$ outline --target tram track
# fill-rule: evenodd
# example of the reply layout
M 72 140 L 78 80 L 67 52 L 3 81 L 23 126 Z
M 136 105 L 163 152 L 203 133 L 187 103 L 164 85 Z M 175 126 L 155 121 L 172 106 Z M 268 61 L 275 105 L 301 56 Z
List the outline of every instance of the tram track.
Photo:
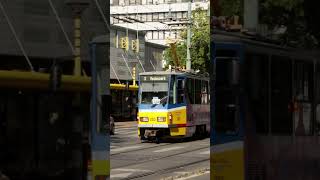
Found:
M 205 158 L 203 159 L 187 163 L 180 165 L 175 166 L 167 168 L 154 171 L 144 173 L 140 174 L 125 178 L 122 179 L 125 180 L 129 180 L 142 178 L 153 175 L 157 174 L 161 174 L 173 171 L 174 170 L 182 168 L 189 166 L 196 165 L 194 164 L 202 163 L 206 161 L 208 161 L 211 159 L 209 158 Z
M 176 156 L 188 153 L 195 151 L 204 150 L 202 149 L 207 149 L 210 147 L 200 147 L 202 148 L 198 148 L 190 150 L 177 153 L 172 154 L 159 157 L 150 158 L 137 162 L 130 163 L 125 165 L 114 167 L 112 167 L 112 169 L 116 169 L 123 168 L 133 165 L 138 165 L 143 164 L 147 162 L 158 160 L 160 160 L 168 158 L 175 156 Z
M 134 149 L 125 151 L 118 152 L 116 153 L 112 153 L 112 149 L 110 150 L 111 154 L 110 154 L 111 156 L 125 153 L 129 153 L 138 151 L 143 150 L 155 148 L 160 147 L 171 146 L 169 145 L 184 144 L 180 142 L 178 143 L 163 143 L 161 144 L 148 147 Z M 197 140 L 202 141 L 205 139 L 192 139 L 187 141 L 184 143 L 191 142 L 195 142 Z
M 160 147 L 164 147 L 169 145 L 173 145 L 171 144 L 161 144 L 159 145 L 153 146 L 141 148 L 139 148 L 131 150 L 124 151 L 115 153 L 112 153 L 112 152 L 112 148 L 110 152 L 111 152 L 110 156 L 111 154 L 111 156 L 125 153 L 129 153 L 138 151 L 143 150 L 155 148 Z

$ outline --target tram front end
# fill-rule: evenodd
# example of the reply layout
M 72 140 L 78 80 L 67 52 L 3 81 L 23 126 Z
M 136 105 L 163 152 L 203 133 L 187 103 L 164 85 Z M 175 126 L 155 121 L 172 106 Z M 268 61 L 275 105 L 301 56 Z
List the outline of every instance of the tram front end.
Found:
M 141 140 L 153 140 L 157 142 L 162 138 L 169 137 L 184 137 L 186 134 L 186 105 L 184 104 L 179 105 L 171 103 L 173 95 L 177 92 L 171 86 L 173 79 L 172 75 L 164 73 L 163 74 L 154 72 L 152 73 L 140 73 L 139 95 L 138 116 L 137 118 L 138 122 L 138 134 Z

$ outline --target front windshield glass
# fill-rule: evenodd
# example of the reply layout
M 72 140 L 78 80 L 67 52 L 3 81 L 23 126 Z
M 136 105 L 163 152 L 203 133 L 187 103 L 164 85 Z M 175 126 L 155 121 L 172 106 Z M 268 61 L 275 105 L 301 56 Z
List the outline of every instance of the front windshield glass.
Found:
M 168 82 L 166 81 L 146 81 L 140 83 L 141 93 L 140 103 L 143 104 L 166 104 L 168 100 L 167 95 L 168 97 Z

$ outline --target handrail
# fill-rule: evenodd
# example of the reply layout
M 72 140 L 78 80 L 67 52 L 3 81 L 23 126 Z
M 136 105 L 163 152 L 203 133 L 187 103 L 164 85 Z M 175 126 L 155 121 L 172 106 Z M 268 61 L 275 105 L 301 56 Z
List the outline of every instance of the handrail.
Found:
M 11 70 L 12 71 L 6 70 L 0 70 L 0 85 L 1 87 L 29 89 L 49 89 L 49 74 L 45 73 L 35 72 L 17 71 Z M 82 76 L 83 77 L 79 77 L 72 75 L 62 75 L 62 79 L 61 88 L 62 91 L 90 91 L 91 78 Z M 126 85 L 122 84 L 110 84 L 110 89 L 123 90 L 138 91 L 138 85 L 129 85 L 128 90 Z

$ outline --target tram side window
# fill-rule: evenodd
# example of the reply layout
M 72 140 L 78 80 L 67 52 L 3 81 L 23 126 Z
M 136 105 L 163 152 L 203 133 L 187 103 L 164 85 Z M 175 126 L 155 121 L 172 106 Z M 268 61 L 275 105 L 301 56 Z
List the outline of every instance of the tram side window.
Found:
M 293 127 L 292 114 L 288 112 L 288 105 L 292 98 L 292 74 L 291 70 L 293 69 L 291 65 L 292 61 L 283 57 L 273 57 L 271 64 L 271 130 L 273 134 L 283 135 L 287 135 L 292 134 Z
M 169 103 L 172 104 L 176 104 L 177 102 L 177 85 L 176 76 L 172 75 L 174 76 L 171 76 L 170 86 L 170 90 L 169 95 L 170 93 L 170 98 Z
M 201 80 L 196 79 L 195 82 L 195 104 L 201 104 Z
M 248 90 L 248 94 L 249 112 L 253 122 L 247 122 L 250 121 L 248 118 L 246 124 L 250 126 L 254 124 L 256 128 L 256 132 L 260 134 L 267 134 L 269 127 L 268 121 L 269 117 L 268 112 L 268 99 L 269 95 L 268 90 L 268 81 L 269 77 L 268 68 L 268 60 L 266 56 L 256 54 L 256 55 L 247 54 L 246 57 L 247 61 L 246 62 L 246 86 Z
M 201 104 L 208 104 L 208 81 L 202 81 L 201 92 Z
M 295 81 L 295 96 L 297 100 L 306 101 L 311 101 L 312 99 L 312 78 L 313 68 L 312 64 L 308 64 L 304 62 L 297 62 L 295 65 L 295 70 L 296 72 L 294 77 Z
M 298 109 L 298 111 L 293 112 L 293 116 L 295 129 L 295 134 L 298 135 L 311 135 L 312 133 L 311 129 L 312 127 L 312 116 L 313 82 L 313 64 L 311 63 L 304 62 L 300 61 L 299 63 L 299 61 L 295 63 L 294 84 L 294 96 L 297 102 L 298 102 L 298 106 L 302 109 Z M 300 114 L 300 110 L 303 115 L 301 117 Z
M 178 79 L 177 82 L 177 88 L 178 92 L 177 101 L 178 104 L 184 103 L 184 98 L 185 94 L 184 89 L 184 81 L 182 79 Z
M 194 79 L 192 79 L 188 78 L 187 81 L 187 89 L 188 99 L 190 104 L 194 104 L 195 100 L 194 102 Z

